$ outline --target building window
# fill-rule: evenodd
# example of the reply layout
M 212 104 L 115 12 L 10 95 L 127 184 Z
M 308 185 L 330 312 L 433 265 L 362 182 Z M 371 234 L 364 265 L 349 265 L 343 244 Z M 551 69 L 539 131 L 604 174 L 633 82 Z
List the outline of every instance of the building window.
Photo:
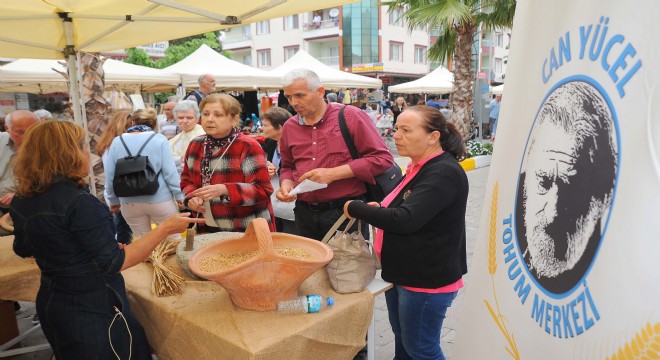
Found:
M 503 60 L 500 58 L 495 58 L 495 67 L 494 71 L 497 73 L 501 73 L 502 72 L 502 68 Z
M 425 64 L 426 62 L 426 52 L 427 48 L 424 46 L 415 46 L 415 63 L 418 64 Z
M 390 54 L 389 59 L 391 61 L 403 61 L 403 43 L 397 42 L 390 42 L 389 47 Z
M 266 49 L 268 50 L 258 50 L 257 53 L 258 58 L 258 62 L 257 66 L 260 67 L 267 67 L 271 66 L 271 53 L 270 49 Z
M 292 15 L 284 17 L 284 29 L 285 31 L 297 29 L 299 28 L 299 17 L 297 13 L 296 15 Z
M 251 55 L 247 55 L 243 57 L 243 64 L 247 65 L 252 66 L 252 59 Z
M 503 42 L 503 34 L 501 33 L 496 33 L 495 36 L 495 42 L 494 46 L 500 47 L 504 47 Z
M 403 26 L 403 20 L 402 22 L 403 13 L 402 9 L 398 7 L 394 7 L 396 8 L 391 8 L 389 14 L 389 21 L 391 25 L 396 26 Z
M 299 46 L 294 46 L 290 47 L 285 47 L 284 50 L 284 61 L 287 61 L 297 53 L 299 49 Z
M 264 20 L 266 21 L 261 21 L 256 24 L 257 30 L 257 35 L 269 34 L 270 32 L 270 21 L 268 20 Z

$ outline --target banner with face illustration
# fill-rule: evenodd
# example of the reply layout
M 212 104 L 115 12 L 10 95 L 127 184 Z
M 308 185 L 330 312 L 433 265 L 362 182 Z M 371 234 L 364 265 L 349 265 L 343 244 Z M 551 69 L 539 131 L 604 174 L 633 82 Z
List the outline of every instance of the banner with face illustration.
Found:
M 459 318 L 453 359 L 623 359 L 660 358 L 660 1 L 565 0 L 553 2 L 522 0 L 517 5 L 506 84 L 479 231 Z

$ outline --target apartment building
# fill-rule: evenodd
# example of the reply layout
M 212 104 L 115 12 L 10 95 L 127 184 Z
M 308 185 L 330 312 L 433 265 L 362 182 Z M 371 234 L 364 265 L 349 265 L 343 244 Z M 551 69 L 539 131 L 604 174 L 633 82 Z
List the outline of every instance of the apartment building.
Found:
M 403 19 L 403 9 L 390 9 L 376 0 L 365 0 L 335 8 L 322 9 L 228 29 L 221 37 L 223 49 L 231 51 L 234 60 L 267 70 L 277 67 L 294 55 L 298 50 L 303 49 L 327 65 L 346 71 L 382 79 L 385 87 L 417 79 L 430 71 L 430 66 L 426 54 L 430 41 L 429 33 L 424 29 L 409 30 Z

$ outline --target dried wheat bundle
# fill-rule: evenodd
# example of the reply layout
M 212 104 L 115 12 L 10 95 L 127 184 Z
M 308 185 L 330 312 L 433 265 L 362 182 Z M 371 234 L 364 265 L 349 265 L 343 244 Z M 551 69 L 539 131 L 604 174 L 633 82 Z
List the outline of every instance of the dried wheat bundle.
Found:
M 178 241 L 171 241 L 165 240 L 158 245 L 151 254 L 147 260 L 152 263 L 154 270 L 154 276 L 152 282 L 152 292 L 159 296 L 169 296 L 182 291 L 184 286 L 184 278 L 175 273 L 165 266 L 165 259 L 170 255 L 175 254 L 178 243 Z

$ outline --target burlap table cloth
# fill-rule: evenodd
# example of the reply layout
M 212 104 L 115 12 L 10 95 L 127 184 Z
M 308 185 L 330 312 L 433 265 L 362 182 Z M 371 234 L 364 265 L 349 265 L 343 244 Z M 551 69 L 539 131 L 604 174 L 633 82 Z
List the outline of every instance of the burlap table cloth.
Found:
M 187 280 L 184 293 L 168 297 L 157 297 L 151 293 L 152 266 L 144 263 L 123 272 L 132 309 L 144 327 L 151 345 L 159 358 L 164 360 L 189 359 L 261 359 L 265 360 L 292 359 L 351 359 L 365 344 L 365 337 L 372 317 L 374 298 L 368 290 L 354 294 L 337 294 L 332 290 L 325 269 L 320 269 L 303 283 L 299 290 L 299 294 L 316 294 L 335 297 L 335 305 L 316 314 L 282 314 L 275 311 L 261 312 L 246 310 L 233 305 L 228 293 L 215 282 Z M 183 275 L 171 257 L 166 264 Z
M 0 237 L 0 299 L 4 300 L 27 301 L 35 302 L 40 280 L 40 272 L 33 258 L 24 259 L 17 256 L 13 250 L 13 236 Z

